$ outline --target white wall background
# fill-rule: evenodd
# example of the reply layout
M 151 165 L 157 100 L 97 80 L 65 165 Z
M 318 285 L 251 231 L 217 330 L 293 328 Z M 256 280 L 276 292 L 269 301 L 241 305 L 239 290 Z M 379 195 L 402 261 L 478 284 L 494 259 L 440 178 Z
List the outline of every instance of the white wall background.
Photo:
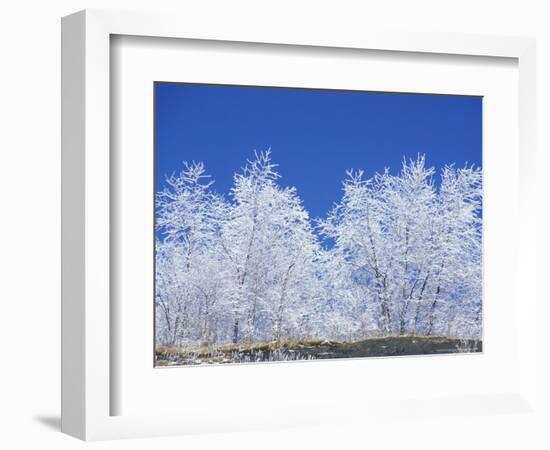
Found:
M 60 169 L 60 17 L 84 8 L 178 11 L 207 19 L 210 14 L 222 15 L 232 22 L 236 16 L 267 17 L 284 27 L 286 22 L 302 24 L 315 21 L 328 24 L 347 22 L 356 27 L 385 23 L 391 28 L 433 31 L 465 31 L 474 33 L 530 36 L 538 38 L 539 209 L 539 272 L 541 281 L 549 276 L 549 266 L 542 266 L 543 254 L 549 251 L 548 240 L 541 231 L 549 228 L 550 191 L 548 178 L 550 133 L 550 14 L 545 0 L 466 0 L 446 2 L 440 0 L 360 1 L 244 1 L 90 0 L 12 1 L 0 5 L 0 185 L 2 212 L 0 219 L 0 301 L 0 332 L 3 354 L 0 360 L 0 447 L 5 449 L 36 448 L 73 449 L 90 445 L 100 449 L 176 447 L 193 449 L 213 448 L 373 448 L 475 448 L 550 448 L 550 437 L 545 433 L 536 433 L 546 425 L 526 417 L 502 416 L 487 419 L 483 427 L 465 419 L 441 419 L 439 426 L 449 428 L 448 442 L 431 442 L 428 426 L 422 440 L 408 441 L 407 435 L 423 426 L 421 421 L 407 418 L 399 430 L 369 430 L 368 423 L 363 430 L 351 430 L 343 427 L 187 437 L 85 444 L 59 433 L 60 297 Z M 549 378 L 549 345 L 541 349 L 541 368 L 547 387 Z M 548 343 L 544 317 L 549 308 L 541 301 L 540 320 L 541 339 Z M 494 423 L 501 432 L 486 434 L 485 425 Z M 549 404 L 548 387 L 540 395 Z M 547 300 L 549 293 L 540 293 L 539 300 Z

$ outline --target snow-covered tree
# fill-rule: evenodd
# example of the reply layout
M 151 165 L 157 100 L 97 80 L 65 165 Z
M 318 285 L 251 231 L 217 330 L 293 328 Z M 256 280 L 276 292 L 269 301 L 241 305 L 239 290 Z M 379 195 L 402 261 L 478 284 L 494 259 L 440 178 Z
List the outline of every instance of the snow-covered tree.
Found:
M 416 160 L 404 161 L 400 175 L 391 175 L 388 170 L 366 180 L 362 171 L 348 172 L 342 200 L 321 224 L 321 231 L 336 242 L 334 253 L 340 263 L 339 274 L 340 294 L 336 296 L 358 308 L 366 315 L 363 326 L 376 322 L 376 333 L 385 335 L 394 333 L 431 334 L 437 331 L 443 334 L 456 333 L 460 335 L 478 336 L 480 332 L 481 302 L 481 170 L 472 168 L 456 169 L 447 166 L 442 171 L 440 188 L 436 189 L 434 181 L 434 169 L 425 167 L 425 157 L 419 156 Z
M 318 339 L 355 340 L 375 335 L 405 334 L 442 335 L 466 338 L 481 336 L 482 311 L 481 236 L 482 170 L 472 167 L 444 166 L 436 183 L 435 168 L 427 167 L 424 155 L 403 163 L 398 175 L 386 170 L 367 178 L 362 170 L 349 171 L 343 185 L 342 198 L 324 219 L 314 224 L 294 187 L 282 186 L 276 164 L 272 162 L 270 150 L 256 154 L 235 177 L 227 199 L 216 193 L 202 163 L 185 164 L 181 172 L 168 178 L 165 189 L 157 195 L 156 216 L 156 337 L 158 345 L 192 347 L 251 342 Z
M 156 243 L 156 291 L 157 313 L 157 337 L 161 342 L 171 345 L 198 341 L 209 342 L 216 331 L 215 323 L 221 319 L 215 315 L 225 300 L 224 269 L 218 257 L 219 247 L 220 223 L 226 213 L 227 205 L 222 198 L 210 191 L 211 184 L 201 163 L 184 165 L 182 172 L 167 179 L 165 190 L 158 194 L 156 224 L 164 240 Z
M 248 162 L 241 173 L 235 175 L 231 193 L 232 205 L 229 216 L 222 228 L 222 245 L 228 265 L 233 269 L 235 282 L 231 294 L 232 312 L 234 316 L 232 341 L 237 343 L 242 339 L 249 341 L 261 337 L 265 339 L 281 339 L 284 329 L 289 334 L 293 319 L 297 319 L 297 308 L 314 296 L 313 290 L 316 280 L 314 266 L 319 247 L 307 214 L 294 188 L 281 188 L 277 183 L 279 176 L 271 159 L 270 151 L 257 154 L 254 160 Z

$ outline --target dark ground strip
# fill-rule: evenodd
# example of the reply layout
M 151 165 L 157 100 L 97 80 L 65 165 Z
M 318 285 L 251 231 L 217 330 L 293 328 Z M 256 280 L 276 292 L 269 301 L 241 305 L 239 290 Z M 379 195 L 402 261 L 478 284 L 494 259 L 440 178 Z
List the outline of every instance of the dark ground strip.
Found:
M 243 344 L 242 346 L 222 346 L 214 349 L 191 351 L 164 348 L 156 351 L 155 358 L 155 365 L 160 366 L 214 364 L 303 360 L 372 357 L 417 355 L 430 354 L 473 353 L 482 351 L 482 341 L 471 339 L 461 339 L 442 337 L 412 336 L 389 336 L 391 337 L 375 338 L 352 342 L 310 341 L 308 342 Z

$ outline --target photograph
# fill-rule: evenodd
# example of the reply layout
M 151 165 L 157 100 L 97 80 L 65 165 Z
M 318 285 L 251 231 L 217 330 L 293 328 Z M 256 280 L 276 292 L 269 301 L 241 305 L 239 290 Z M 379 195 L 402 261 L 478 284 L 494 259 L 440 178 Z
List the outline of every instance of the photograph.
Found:
M 483 340 L 483 218 L 482 159 L 483 97 L 479 96 L 288 87 L 208 84 L 158 81 L 154 83 L 154 208 L 154 300 L 154 367 L 167 367 L 468 353 L 481 353 Z

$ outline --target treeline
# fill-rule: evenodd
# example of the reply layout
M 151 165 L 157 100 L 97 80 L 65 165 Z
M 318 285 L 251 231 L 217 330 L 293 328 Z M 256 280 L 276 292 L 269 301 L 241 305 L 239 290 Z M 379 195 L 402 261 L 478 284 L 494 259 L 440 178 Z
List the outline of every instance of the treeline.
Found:
M 269 151 L 256 155 L 235 178 L 228 199 L 216 193 L 202 163 L 185 164 L 181 173 L 167 178 L 165 190 L 157 195 L 156 218 L 159 238 L 156 243 L 156 345 L 187 347 L 232 343 L 288 340 L 325 339 L 345 341 L 394 334 L 440 335 L 464 338 L 480 337 L 482 317 L 481 238 L 481 169 L 472 167 L 443 167 L 436 185 L 434 169 L 426 167 L 424 156 L 404 162 L 400 174 L 392 175 L 388 170 L 367 179 L 362 171 L 348 172 L 341 200 L 325 218 L 313 221 L 303 206 L 295 188 L 279 186 L 276 168 Z

